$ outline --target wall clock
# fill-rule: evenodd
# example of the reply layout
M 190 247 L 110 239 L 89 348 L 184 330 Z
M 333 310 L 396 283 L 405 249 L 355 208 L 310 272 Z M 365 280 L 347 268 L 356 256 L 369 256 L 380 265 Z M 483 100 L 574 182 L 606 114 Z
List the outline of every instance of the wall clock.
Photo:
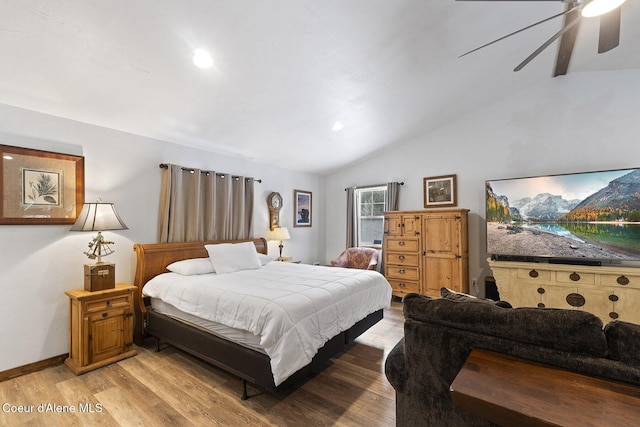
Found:
M 279 220 L 279 216 L 280 210 L 282 206 L 282 196 L 277 192 L 272 192 L 269 196 L 267 200 L 269 212 L 270 220 L 270 230 L 274 230 L 274 228 L 278 228 L 280 225 Z

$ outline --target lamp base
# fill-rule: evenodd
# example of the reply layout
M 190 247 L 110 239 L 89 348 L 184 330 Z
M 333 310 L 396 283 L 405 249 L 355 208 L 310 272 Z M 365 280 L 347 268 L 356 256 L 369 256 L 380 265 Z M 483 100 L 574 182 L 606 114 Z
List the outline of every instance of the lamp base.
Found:
M 115 287 L 115 264 L 111 263 L 100 263 L 96 264 L 84 264 L 84 290 L 91 292 L 116 288 Z

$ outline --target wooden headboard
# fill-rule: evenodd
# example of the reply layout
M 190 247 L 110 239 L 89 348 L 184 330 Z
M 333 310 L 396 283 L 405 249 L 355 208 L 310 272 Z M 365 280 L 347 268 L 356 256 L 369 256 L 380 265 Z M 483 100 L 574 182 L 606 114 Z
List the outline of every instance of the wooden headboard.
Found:
M 134 284 L 137 288 L 136 295 L 136 313 L 139 320 L 136 318 L 136 333 L 141 335 L 146 311 L 142 295 L 142 288 L 148 281 L 159 274 L 169 272 L 166 268 L 170 263 L 186 259 L 208 257 L 208 253 L 204 246 L 211 244 L 253 242 L 256 248 L 259 253 L 267 254 L 267 241 L 263 238 L 258 238 L 254 239 L 215 241 L 183 242 L 171 243 L 141 244 L 134 244 L 133 248 L 137 258 Z

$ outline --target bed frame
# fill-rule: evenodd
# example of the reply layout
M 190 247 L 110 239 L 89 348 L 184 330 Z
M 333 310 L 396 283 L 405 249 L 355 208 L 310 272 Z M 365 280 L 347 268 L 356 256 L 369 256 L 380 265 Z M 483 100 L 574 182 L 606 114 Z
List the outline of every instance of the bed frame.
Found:
M 377 311 L 358 322 L 352 327 L 329 340 L 318 352 L 309 364 L 298 371 L 277 387 L 274 383 L 269 357 L 265 354 L 245 347 L 214 335 L 168 316 L 155 312 L 150 305 L 148 300 L 142 296 L 142 288 L 147 281 L 159 274 L 167 272 L 166 266 L 176 261 L 209 256 L 205 248 L 206 244 L 235 243 L 250 241 L 254 243 L 259 253 L 267 254 L 267 241 L 263 238 L 245 240 L 190 242 L 151 244 L 134 244 L 137 261 L 134 283 L 136 287 L 136 310 L 134 340 L 140 346 L 146 337 L 156 337 L 158 350 L 161 343 L 167 343 L 238 376 L 242 381 L 243 388 L 242 399 L 247 399 L 247 381 L 263 391 L 274 392 L 286 388 L 310 373 L 321 369 L 331 357 L 345 350 L 344 348 L 383 317 L 382 309 Z

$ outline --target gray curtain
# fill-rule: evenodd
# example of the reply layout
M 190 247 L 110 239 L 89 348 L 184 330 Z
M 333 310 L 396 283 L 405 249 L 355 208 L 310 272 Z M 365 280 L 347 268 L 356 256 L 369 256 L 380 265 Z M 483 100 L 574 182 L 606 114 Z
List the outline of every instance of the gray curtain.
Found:
M 400 189 L 402 184 L 398 182 L 388 182 L 387 185 L 387 199 L 385 209 L 387 211 L 394 211 L 399 209 L 399 195 Z
M 347 209 L 346 232 L 346 247 L 348 248 L 356 246 L 357 240 L 356 236 L 357 230 L 356 221 L 357 221 L 355 201 L 355 187 L 350 187 L 346 189 L 347 201 Z
M 254 178 L 233 177 L 229 175 L 196 169 L 191 169 L 169 164 L 162 172 L 162 183 L 159 213 L 158 239 L 160 243 L 211 240 L 243 239 L 250 237 L 252 222 L 254 186 Z

